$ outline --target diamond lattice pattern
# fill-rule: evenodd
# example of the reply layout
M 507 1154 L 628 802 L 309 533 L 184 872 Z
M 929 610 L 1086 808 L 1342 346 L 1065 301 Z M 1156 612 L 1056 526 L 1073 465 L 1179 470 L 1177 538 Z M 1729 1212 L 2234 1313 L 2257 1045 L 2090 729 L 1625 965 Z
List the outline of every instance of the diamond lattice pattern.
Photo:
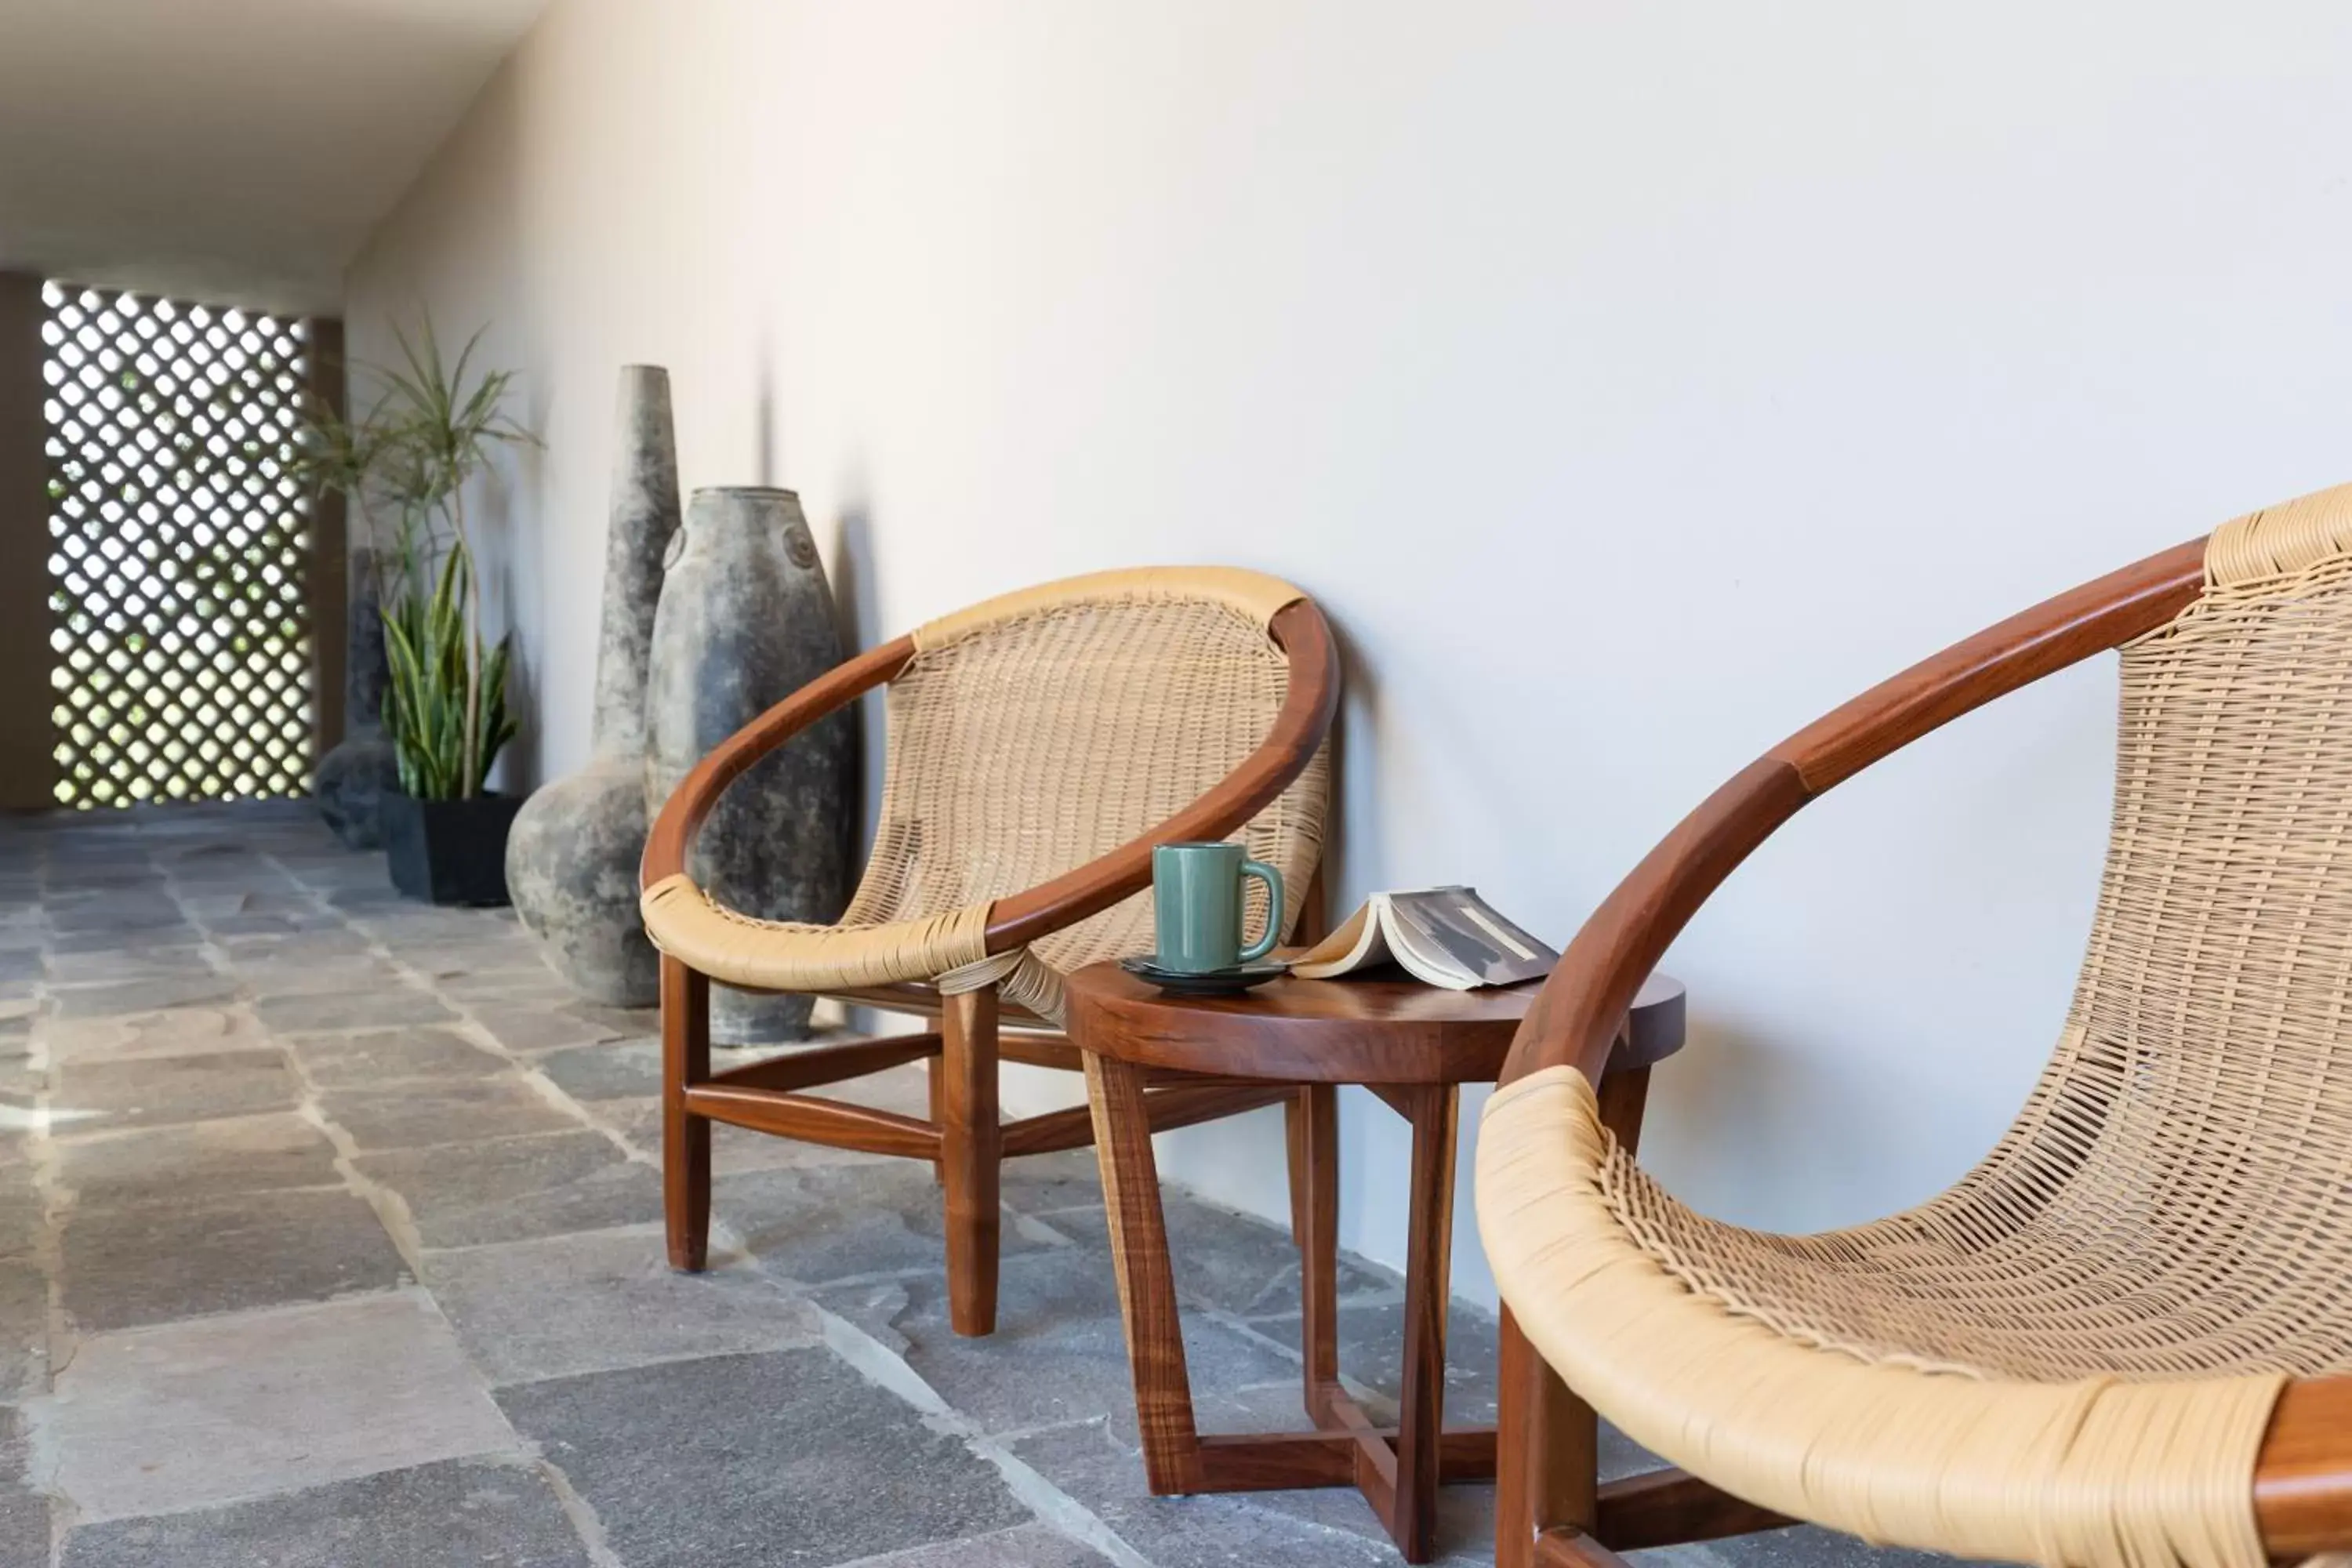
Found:
M 314 725 L 311 629 L 304 595 L 310 509 L 291 469 L 310 347 L 305 323 L 164 300 L 48 285 L 45 319 L 55 746 L 59 802 L 80 807 L 294 795 L 308 789 Z

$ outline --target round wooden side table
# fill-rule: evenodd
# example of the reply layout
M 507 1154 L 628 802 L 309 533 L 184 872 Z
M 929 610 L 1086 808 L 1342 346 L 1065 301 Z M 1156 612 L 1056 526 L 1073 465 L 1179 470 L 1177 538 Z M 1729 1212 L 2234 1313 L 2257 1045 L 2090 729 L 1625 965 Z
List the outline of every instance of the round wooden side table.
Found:
M 1178 998 L 1104 963 L 1080 970 L 1068 980 L 1067 1035 L 1084 1057 L 1149 1484 L 1155 1495 L 1356 1485 L 1410 1563 L 1433 1557 L 1437 1487 L 1444 1481 L 1491 1479 L 1496 1464 L 1495 1429 L 1442 1426 L 1459 1085 L 1494 1080 L 1540 983 L 1459 993 L 1394 979 L 1279 980 L 1235 997 Z M 1281 1435 L 1202 1436 L 1196 1431 L 1145 1100 L 1147 1088 L 1202 1083 L 1293 1083 L 1298 1089 L 1287 1102 L 1292 1221 L 1301 1257 L 1305 1405 L 1314 1430 Z M 1337 1086 L 1363 1085 L 1412 1126 L 1402 1366 L 1398 1426 L 1377 1426 L 1341 1386 L 1337 1363 Z M 1683 987 L 1654 975 L 1636 1000 L 1602 1089 L 1604 1119 L 1622 1141 L 1637 1137 L 1651 1066 L 1683 1044 Z

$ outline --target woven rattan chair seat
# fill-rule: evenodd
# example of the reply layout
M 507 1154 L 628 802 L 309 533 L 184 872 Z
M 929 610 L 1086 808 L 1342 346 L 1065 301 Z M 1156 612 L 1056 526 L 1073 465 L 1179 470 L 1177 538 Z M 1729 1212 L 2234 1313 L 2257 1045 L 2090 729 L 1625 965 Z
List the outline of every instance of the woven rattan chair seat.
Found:
M 1506 1087 L 1487 1107 L 1479 1160 L 1481 1230 L 1517 1321 L 1570 1385 L 1638 1440 L 1749 1501 L 1884 1541 L 1975 1556 L 2074 1564 L 2177 1563 L 2255 1568 L 2266 1560 L 2251 1502 L 2256 1450 L 2285 1380 L 2352 1371 L 2352 487 L 2238 520 L 2212 536 L 2204 592 L 2173 621 L 2124 647 L 2119 756 L 2111 843 L 2085 965 L 2053 1061 L 1996 1151 L 1947 1194 L 1874 1225 L 1811 1236 L 1774 1236 L 1707 1220 L 1665 1194 L 1605 1133 L 1587 1079 L 1554 1066 Z
M 718 981 L 764 989 L 824 993 L 928 981 L 949 992 L 996 982 L 1005 1001 L 1058 1023 L 1064 974 L 1096 960 L 1147 952 L 1153 947 L 1150 899 L 1141 893 L 1008 952 L 990 954 L 985 939 L 992 908 L 1144 834 L 1213 788 L 1265 737 L 1288 690 L 1288 660 L 1267 629 L 1274 613 L 1302 596 L 1291 584 L 1228 568 L 1160 568 L 1095 574 L 1024 591 L 925 625 L 912 635 L 917 652 L 887 688 L 888 750 L 875 847 L 849 908 L 831 925 L 772 921 L 728 908 L 680 873 L 646 889 L 641 907 L 656 945 Z M 1310 766 L 1238 836 L 1253 856 L 1282 869 L 1296 909 L 1319 854 L 1328 758 L 1319 750 Z M 1253 889 L 1252 924 L 1262 915 L 1262 894 Z

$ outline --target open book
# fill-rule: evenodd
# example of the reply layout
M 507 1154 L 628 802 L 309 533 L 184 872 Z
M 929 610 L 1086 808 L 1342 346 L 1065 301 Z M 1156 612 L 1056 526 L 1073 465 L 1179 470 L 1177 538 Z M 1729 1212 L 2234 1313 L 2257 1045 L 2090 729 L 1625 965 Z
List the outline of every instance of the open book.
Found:
M 1467 886 L 1447 886 L 1377 893 L 1328 936 L 1291 961 L 1291 974 L 1303 979 L 1330 978 L 1386 962 L 1394 962 L 1425 984 L 1454 990 L 1516 984 L 1548 974 L 1560 954 L 1502 916 Z

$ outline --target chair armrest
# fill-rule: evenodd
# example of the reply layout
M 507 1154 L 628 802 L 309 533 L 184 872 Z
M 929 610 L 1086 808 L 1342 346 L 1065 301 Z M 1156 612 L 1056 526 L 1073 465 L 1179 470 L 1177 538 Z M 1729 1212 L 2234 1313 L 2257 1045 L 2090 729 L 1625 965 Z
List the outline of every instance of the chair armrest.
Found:
M 1311 600 L 1301 597 L 1274 614 L 1268 632 L 1288 656 L 1290 679 L 1286 699 L 1263 742 L 1227 776 L 1197 801 L 1136 838 L 1060 877 L 1019 894 L 997 900 L 991 911 L 985 940 L 990 954 L 1006 952 L 1108 908 L 1150 883 L 1153 847 L 1163 842 L 1224 838 L 1269 805 L 1303 772 L 1328 734 L 1337 710 L 1340 681 L 1338 654 L 1328 626 Z
M 1694 914 L 1735 868 L 1801 807 L 1863 768 L 1982 704 L 2163 625 L 2193 600 L 2204 585 L 2204 540 L 2175 547 L 2041 604 L 1908 668 L 1796 733 L 1722 785 L 1654 847 L 1589 919 L 1567 949 L 1516 1037 L 1500 1081 L 1507 1082 L 1552 1066 L 1570 1065 L 1598 1085 L 1622 1022 L 1641 983 Z
M 2253 1501 L 2258 1524 L 2273 1560 L 2284 1563 L 2352 1548 L 2352 1375 L 2339 1374 L 2291 1381 L 2283 1393 L 2257 1458 Z
M 795 734 L 898 675 L 916 652 L 911 637 L 902 637 L 843 663 L 777 703 L 711 751 L 677 785 L 651 827 L 640 865 L 640 890 L 648 890 L 669 877 L 682 873 L 696 834 L 725 788 L 756 762 Z

